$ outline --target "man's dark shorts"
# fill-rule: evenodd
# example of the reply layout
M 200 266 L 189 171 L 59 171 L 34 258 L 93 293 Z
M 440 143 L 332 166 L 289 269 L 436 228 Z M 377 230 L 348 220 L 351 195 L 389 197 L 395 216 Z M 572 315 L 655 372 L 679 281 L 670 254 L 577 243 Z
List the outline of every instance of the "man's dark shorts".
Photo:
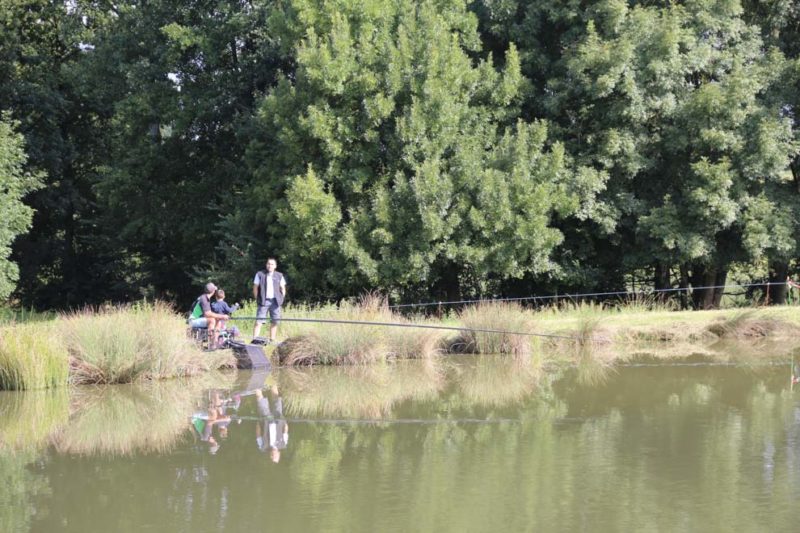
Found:
M 256 319 L 258 323 L 265 324 L 268 314 L 272 324 L 278 324 L 281 316 L 281 309 L 275 298 L 266 300 L 264 305 L 257 307 Z

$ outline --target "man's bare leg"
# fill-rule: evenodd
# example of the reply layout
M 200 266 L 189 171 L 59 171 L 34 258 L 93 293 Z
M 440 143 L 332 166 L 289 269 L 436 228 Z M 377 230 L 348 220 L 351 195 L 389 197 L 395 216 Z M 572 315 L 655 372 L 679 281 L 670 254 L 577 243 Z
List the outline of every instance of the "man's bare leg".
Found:
M 277 324 L 273 322 L 271 322 L 270 327 L 270 339 L 271 343 L 276 341 L 277 329 Z
M 216 347 L 217 339 L 217 332 L 216 328 L 217 326 L 217 322 L 215 318 L 208 318 L 207 321 L 207 332 L 206 330 L 208 345 L 208 349 L 213 349 Z
M 257 321 L 256 320 L 254 327 L 253 334 L 253 338 L 255 338 L 259 336 L 262 324 L 261 322 Z

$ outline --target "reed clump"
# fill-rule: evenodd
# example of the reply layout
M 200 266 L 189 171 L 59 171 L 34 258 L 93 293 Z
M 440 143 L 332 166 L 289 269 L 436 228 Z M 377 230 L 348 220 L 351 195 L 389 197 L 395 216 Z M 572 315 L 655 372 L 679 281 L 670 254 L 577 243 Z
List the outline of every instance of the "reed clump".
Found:
M 496 354 L 509 354 L 517 356 L 527 356 L 532 353 L 532 336 L 512 333 L 515 332 L 529 334 L 535 331 L 535 321 L 532 313 L 516 303 L 502 302 L 488 302 L 465 308 L 458 316 L 459 323 L 465 328 L 450 344 L 450 351 L 465 353 Z M 495 332 L 483 332 L 474 330 L 492 330 Z
M 34 323 L 12 324 L 0 328 L 0 390 L 19 390 L 42 389 L 61 386 L 67 384 L 69 368 L 67 351 L 63 345 L 57 329 L 50 323 Z
M 280 363 L 287 365 L 347 365 L 371 363 L 394 358 L 431 358 L 438 354 L 444 334 L 440 331 L 406 327 L 352 324 L 300 323 L 286 322 L 285 330 L 291 336 L 276 350 Z M 318 309 L 313 313 L 307 310 L 308 316 L 292 316 L 299 318 L 333 319 L 351 322 L 387 323 L 411 326 L 413 322 L 394 312 L 388 306 L 387 300 L 381 295 L 371 293 L 364 296 L 354 303 L 346 302 L 335 308 L 328 306 Z
M 800 330 L 797 326 L 774 317 L 760 316 L 753 310 L 748 310 L 726 317 L 722 317 L 706 327 L 707 331 L 721 338 L 738 338 L 742 339 L 784 336 L 797 336 Z
M 229 353 L 205 353 L 185 334 L 186 324 L 165 303 L 152 303 L 106 309 L 92 310 L 64 315 L 58 323 L 69 354 L 70 380 L 74 384 L 97 383 L 127 383 L 143 379 L 159 379 L 193 375 L 228 363 Z

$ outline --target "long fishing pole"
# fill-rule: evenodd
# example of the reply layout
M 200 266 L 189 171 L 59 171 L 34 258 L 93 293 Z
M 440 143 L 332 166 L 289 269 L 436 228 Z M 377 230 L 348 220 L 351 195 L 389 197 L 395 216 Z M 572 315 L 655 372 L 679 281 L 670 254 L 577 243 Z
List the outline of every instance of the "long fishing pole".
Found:
M 459 419 L 417 419 L 413 418 L 395 419 L 321 419 L 299 418 L 281 418 L 258 416 L 248 416 L 230 415 L 230 420 L 256 421 L 273 420 L 277 421 L 280 420 L 289 423 L 305 423 L 312 424 L 316 423 L 331 424 L 482 424 L 505 423 L 520 423 L 519 419 L 502 418 L 496 419 L 463 418 Z
M 352 325 L 373 326 L 397 327 L 458 331 L 463 331 L 483 333 L 494 333 L 512 335 L 565 339 L 580 342 L 581 338 L 562 335 L 539 333 L 477 328 L 420 324 L 414 324 L 386 322 L 360 321 L 329 319 L 303 318 L 282 318 L 279 319 L 280 322 L 293 322 Z M 232 317 L 228 320 L 262 320 L 262 318 L 254 317 Z

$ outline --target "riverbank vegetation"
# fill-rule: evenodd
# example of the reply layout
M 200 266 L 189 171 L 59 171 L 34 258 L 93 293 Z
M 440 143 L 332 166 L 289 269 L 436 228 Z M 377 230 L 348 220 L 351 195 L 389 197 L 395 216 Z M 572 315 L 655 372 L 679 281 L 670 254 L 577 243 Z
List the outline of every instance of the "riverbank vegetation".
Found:
M 62 315 L 51 321 L 10 322 L 0 327 L 0 389 L 36 389 L 63 386 L 67 384 L 118 383 L 191 376 L 211 369 L 232 365 L 232 355 L 225 351 L 206 353 L 186 335 L 186 322 L 163 303 L 148 304 L 143 303 L 136 305 L 71 313 Z
M 402 359 L 440 360 L 450 354 L 499 354 L 535 370 L 549 363 L 608 365 L 632 356 L 655 352 L 674 358 L 713 353 L 713 345 L 723 342 L 748 343 L 766 341 L 792 346 L 800 335 L 800 307 L 787 306 L 745 310 L 693 311 L 671 311 L 659 304 L 649 311 L 640 304 L 608 306 L 578 304 L 535 310 L 510 302 L 487 302 L 441 317 L 405 316 L 388 307 L 384 298 L 370 294 L 357 302 L 334 306 L 287 306 L 279 332 L 284 341 L 275 348 L 267 348 L 275 364 L 289 366 L 324 365 L 367 365 Z M 235 366 L 230 350 L 204 351 L 186 335 L 185 320 L 163 303 L 144 304 L 64 314 L 53 320 L 6 324 L 0 327 L 0 389 L 33 389 L 92 383 L 126 383 L 196 375 L 212 369 Z M 251 325 L 246 319 L 238 322 L 243 330 Z M 250 308 L 239 311 L 246 318 Z M 291 318 L 309 320 L 292 323 Z

